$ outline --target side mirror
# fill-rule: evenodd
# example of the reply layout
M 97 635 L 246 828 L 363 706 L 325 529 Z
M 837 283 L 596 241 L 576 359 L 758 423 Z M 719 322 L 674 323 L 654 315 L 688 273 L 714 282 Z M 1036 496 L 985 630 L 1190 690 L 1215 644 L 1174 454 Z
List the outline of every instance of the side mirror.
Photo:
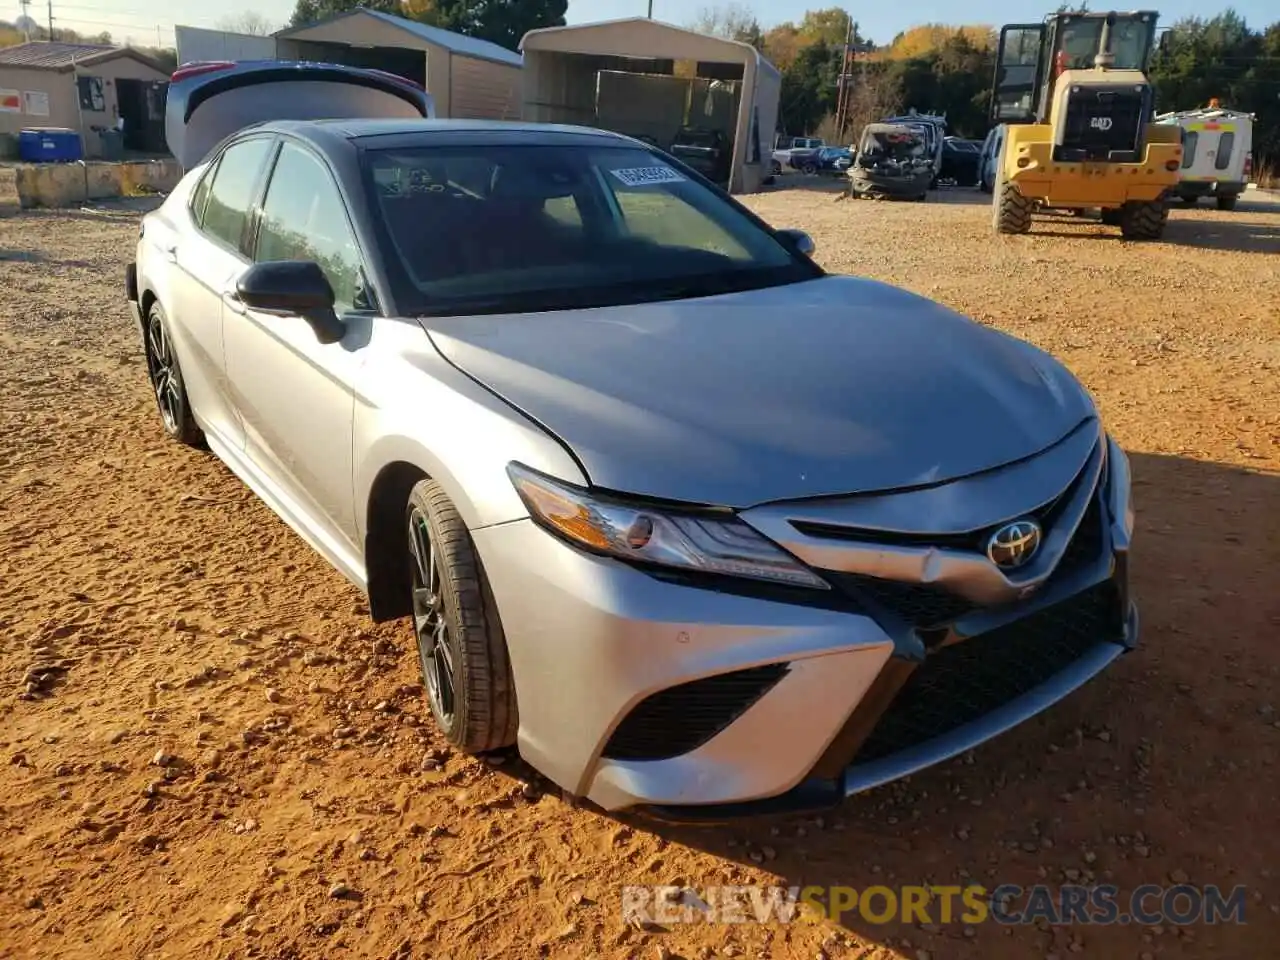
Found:
M 318 340 L 323 344 L 334 343 L 342 339 L 345 327 L 334 311 L 335 296 L 331 286 L 318 264 L 312 261 L 266 261 L 254 265 L 242 275 L 237 284 L 237 294 L 246 307 L 265 312 L 302 317 L 312 328 Z
M 788 248 L 806 257 L 811 257 L 815 251 L 816 247 L 814 242 L 810 235 L 801 230 L 788 228 L 776 231 L 776 237 Z

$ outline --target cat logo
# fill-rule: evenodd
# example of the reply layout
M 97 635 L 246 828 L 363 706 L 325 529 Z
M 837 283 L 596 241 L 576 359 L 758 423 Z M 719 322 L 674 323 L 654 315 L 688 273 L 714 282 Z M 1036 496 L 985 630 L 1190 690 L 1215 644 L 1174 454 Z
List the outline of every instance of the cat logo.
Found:
M 1110 130 L 1113 124 L 1112 118 L 1108 117 L 1091 117 L 1089 125 L 1092 129 L 1096 129 L 1100 131 L 1105 131 Z

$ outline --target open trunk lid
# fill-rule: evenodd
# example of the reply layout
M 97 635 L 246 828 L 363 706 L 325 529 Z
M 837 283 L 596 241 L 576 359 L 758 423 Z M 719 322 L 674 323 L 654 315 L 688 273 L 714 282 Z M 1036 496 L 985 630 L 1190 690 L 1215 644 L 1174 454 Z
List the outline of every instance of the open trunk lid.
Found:
M 434 105 L 431 96 L 411 81 L 382 71 L 325 63 L 262 60 L 233 62 L 225 61 L 184 64 L 171 77 L 166 106 L 166 138 L 169 149 L 187 171 L 200 163 L 215 146 L 226 137 L 254 123 L 277 120 L 434 118 Z

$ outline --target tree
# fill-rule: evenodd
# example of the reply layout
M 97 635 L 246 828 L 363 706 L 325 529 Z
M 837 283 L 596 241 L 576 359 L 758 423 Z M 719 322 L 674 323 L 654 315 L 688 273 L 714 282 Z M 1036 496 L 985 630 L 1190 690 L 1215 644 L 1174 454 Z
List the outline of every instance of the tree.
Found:
M 764 34 L 762 50 L 771 62 L 781 70 L 787 69 L 795 60 L 800 50 L 805 44 L 796 26 L 792 23 L 787 22 L 770 29 Z
M 856 144 L 864 127 L 868 124 L 899 113 L 902 107 L 902 93 L 900 80 L 885 63 L 866 63 L 864 69 L 855 72 L 850 83 L 845 109 L 844 140 L 849 143 Z
M 730 3 L 726 5 L 702 8 L 692 21 L 687 24 L 686 28 L 698 33 L 748 43 L 760 50 L 763 45 L 763 32 L 755 15 L 750 8 L 740 3 Z
M 849 30 L 850 22 L 849 14 L 839 6 L 817 10 L 807 11 L 804 15 L 798 28 L 799 35 L 808 43 L 823 43 L 832 48 L 844 45 Z M 854 43 L 861 42 L 854 24 Z
M 218 21 L 218 27 L 224 31 L 257 36 L 269 36 L 277 31 L 278 27 L 255 11 L 247 11 L 237 16 L 231 16 L 225 17 Z
M 979 48 L 994 47 L 994 29 L 986 25 L 951 26 L 939 24 L 924 24 L 898 34 L 888 48 L 886 56 L 892 59 L 904 59 L 927 56 L 943 48 L 956 36 L 963 36 L 970 45 Z
M 371 10 L 398 15 L 402 14 L 402 5 L 399 0 L 298 0 L 290 21 L 291 26 L 300 26 L 351 12 L 361 7 Z
M 489 41 L 515 51 L 526 33 L 533 29 L 564 25 L 568 0 L 434 0 L 435 25 L 469 36 Z
M 139 52 L 153 60 L 163 69 L 171 74 L 177 67 L 177 51 L 172 48 L 148 47 L 136 47 Z
M 779 110 L 779 125 L 788 133 L 795 135 L 805 134 L 815 130 L 824 117 L 834 109 L 837 89 L 836 81 L 839 64 L 839 52 L 818 41 L 802 47 L 791 65 L 782 71 Z

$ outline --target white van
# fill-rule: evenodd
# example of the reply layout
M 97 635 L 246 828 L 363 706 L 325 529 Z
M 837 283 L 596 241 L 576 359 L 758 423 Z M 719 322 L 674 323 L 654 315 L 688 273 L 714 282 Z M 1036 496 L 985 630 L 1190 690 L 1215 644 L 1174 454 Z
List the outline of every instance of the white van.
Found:
M 979 186 L 982 191 L 988 193 L 993 193 L 997 174 L 999 161 L 1005 138 L 1006 125 L 1002 124 L 991 129 L 983 143 L 979 165 Z
M 1202 196 L 1214 196 L 1219 210 L 1233 209 L 1252 175 L 1252 147 L 1254 115 L 1221 108 L 1212 100 L 1209 107 L 1163 114 L 1155 118 L 1155 122 L 1180 126 L 1182 131 L 1183 155 L 1180 181 L 1175 190 L 1176 195 L 1189 205 L 1195 204 Z

